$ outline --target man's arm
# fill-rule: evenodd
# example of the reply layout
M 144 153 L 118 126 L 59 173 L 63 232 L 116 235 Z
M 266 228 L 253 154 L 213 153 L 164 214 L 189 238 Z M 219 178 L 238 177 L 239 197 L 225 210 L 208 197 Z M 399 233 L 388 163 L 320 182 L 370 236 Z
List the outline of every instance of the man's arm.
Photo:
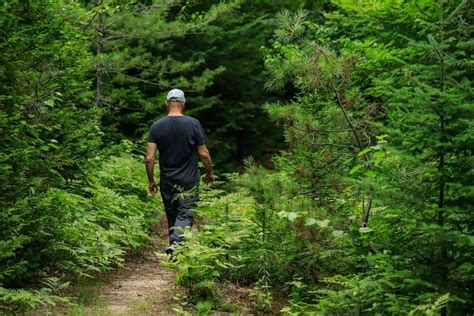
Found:
M 206 170 L 206 175 L 204 179 L 205 182 L 209 184 L 214 182 L 215 181 L 215 177 L 213 173 L 212 162 L 211 156 L 210 153 L 205 144 L 201 145 L 198 145 L 198 153 L 200 158 L 203 163 Z
M 155 155 L 157 147 L 155 143 L 149 142 L 147 143 L 146 154 L 146 169 L 148 180 L 149 186 L 149 193 L 152 195 L 156 195 L 157 191 L 157 186 L 154 178 Z

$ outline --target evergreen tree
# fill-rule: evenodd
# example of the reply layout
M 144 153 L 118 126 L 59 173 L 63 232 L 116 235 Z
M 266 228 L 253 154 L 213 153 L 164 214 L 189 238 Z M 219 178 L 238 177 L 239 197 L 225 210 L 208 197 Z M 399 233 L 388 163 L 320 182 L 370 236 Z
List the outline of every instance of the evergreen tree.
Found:
M 213 145 L 219 149 L 216 153 L 217 161 L 226 163 L 227 169 L 240 165 L 242 160 L 250 155 L 258 160 L 268 160 L 269 154 L 273 153 L 282 146 L 281 130 L 275 128 L 275 124 L 269 120 L 264 109 L 264 104 L 285 98 L 292 92 L 269 91 L 264 88 L 268 74 L 265 70 L 263 59 L 265 54 L 262 48 L 267 45 L 272 38 L 274 29 L 277 24 L 276 13 L 284 9 L 293 10 L 304 8 L 313 11 L 315 16 L 321 16 L 318 12 L 330 6 L 324 1 L 258 0 L 260 1 L 241 1 L 238 8 L 219 23 L 220 30 L 217 34 L 211 33 L 204 34 L 200 37 L 189 38 L 191 45 L 195 50 L 204 51 L 209 55 L 205 62 L 211 67 L 223 66 L 225 70 L 215 78 L 214 82 L 206 94 L 210 96 L 218 96 L 218 102 L 211 108 L 199 115 L 208 124 L 212 138 Z M 194 1 L 194 10 L 205 10 L 215 1 Z
M 54 3 L 47 1 L 8 1 L 1 5 L 0 26 L 1 30 L 0 79 L 2 83 L 0 87 L 0 133 L 2 141 L 2 150 L 0 154 L 0 181 L 2 185 L 0 189 L 0 205 L 6 205 L 26 195 L 34 194 L 81 178 L 87 159 L 94 154 L 101 142 L 99 129 L 98 112 L 92 108 L 93 96 L 90 90 L 91 82 L 90 78 L 91 56 L 88 50 L 88 40 L 78 25 L 85 15 L 81 8 L 74 4 Z
M 473 290 L 469 283 L 472 279 L 472 268 L 466 263 L 473 261 L 470 239 L 474 232 L 472 210 L 474 203 L 469 185 L 473 180 L 474 161 L 472 157 L 473 133 L 472 83 L 470 79 L 470 60 L 472 56 L 472 30 L 465 23 L 472 11 L 465 1 L 434 1 L 421 4 L 410 3 L 400 8 L 400 15 L 411 15 L 415 32 L 398 32 L 397 36 L 405 39 L 405 44 L 390 53 L 397 61 L 394 69 L 381 75 L 375 86 L 388 110 L 386 125 L 380 129 L 389 135 L 391 144 L 400 153 L 405 168 L 417 174 L 413 177 L 403 173 L 397 175 L 396 186 L 404 198 L 402 203 L 389 202 L 396 209 L 400 208 L 400 217 L 417 221 L 404 246 L 412 244 L 415 256 L 420 260 L 420 274 L 434 282 L 441 292 L 449 292 L 465 301 Z M 461 312 L 457 308 L 451 311 Z
M 318 307 L 325 311 L 348 312 L 354 308 L 375 312 L 382 299 L 374 298 L 374 288 L 387 280 L 396 280 L 401 274 L 412 280 L 411 294 L 406 286 L 397 297 L 397 307 L 389 308 L 384 302 L 379 311 L 406 312 L 428 308 L 409 304 L 431 303 L 433 308 L 456 313 L 469 313 L 472 273 L 472 215 L 472 193 L 469 184 L 472 180 L 472 84 L 469 80 L 472 30 L 467 23 L 471 9 L 462 1 L 405 1 L 396 6 L 390 1 L 380 1 L 363 4 L 355 1 L 340 1 L 339 10 L 326 14 L 325 24 L 313 25 L 297 16 L 284 19 L 286 27 L 276 33 L 281 39 L 273 49 L 278 52 L 266 60 L 274 75 L 270 86 L 283 87 L 287 79 L 295 83 L 302 93 L 295 103 L 283 107 L 275 105 L 269 107 L 270 114 L 287 123 L 286 134 L 294 149 L 283 161 L 285 166 L 296 160 L 306 164 L 310 179 L 323 179 L 329 175 L 323 170 L 321 153 L 312 151 L 304 143 L 318 143 L 313 131 L 324 124 L 337 122 L 337 116 L 323 119 L 329 108 L 338 102 L 337 90 L 333 90 L 325 111 L 308 112 L 308 108 L 326 96 L 324 88 L 337 76 L 343 76 L 348 59 L 328 58 L 324 56 L 338 56 L 323 46 L 331 46 L 341 57 L 353 55 L 358 62 L 352 76 L 339 81 L 341 88 L 350 83 L 357 88 L 347 89 L 343 99 L 357 125 L 368 123 L 373 132 L 383 134 L 378 143 L 369 139 L 367 150 L 359 153 L 360 162 L 348 172 L 356 186 L 373 198 L 377 210 L 372 217 L 371 229 L 352 230 L 355 249 L 365 251 L 368 271 L 359 275 L 361 282 L 345 278 L 347 291 L 328 291 Z M 351 298 L 351 290 L 364 288 L 357 298 Z M 293 37 L 306 45 L 288 43 Z M 371 165 L 361 159 L 364 155 L 370 155 Z M 315 126 L 301 123 L 310 121 L 319 118 Z M 343 163 L 344 154 L 333 150 Z M 344 172 L 335 175 L 340 179 L 344 176 Z M 448 292 L 450 297 L 447 309 L 442 309 L 448 302 Z M 318 91 L 317 95 L 310 95 L 311 91 Z
M 170 88 L 178 87 L 187 92 L 187 114 L 194 115 L 211 106 L 217 101 L 215 97 L 206 97 L 202 94 L 213 82 L 213 78 L 224 70 L 223 66 L 208 67 L 205 62 L 207 57 L 206 52 L 196 51 L 189 44 L 187 37 L 199 37 L 203 34 L 208 33 L 218 36 L 219 27 L 213 25 L 222 18 L 236 5 L 223 3 L 214 5 L 204 12 L 194 12 L 189 15 L 185 6 L 181 6 L 179 2 L 157 0 L 152 2 L 142 1 L 131 4 L 117 4 L 102 2 L 90 12 L 97 12 L 97 45 L 96 49 L 97 87 L 97 103 L 107 112 L 103 117 L 104 132 L 110 137 L 119 139 L 124 136 L 136 139 L 141 137 L 147 130 L 151 122 L 165 113 L 164 100 L 165 94 Z

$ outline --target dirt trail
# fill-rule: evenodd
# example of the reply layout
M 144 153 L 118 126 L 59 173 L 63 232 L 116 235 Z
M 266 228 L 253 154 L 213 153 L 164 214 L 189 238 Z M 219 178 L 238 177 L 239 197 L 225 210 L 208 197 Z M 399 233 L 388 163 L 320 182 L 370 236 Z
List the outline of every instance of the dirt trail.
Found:
M 152 242 L 141 250 L 128 256 L 123 268 L 114 270 L 100 278 L 97 283 L 91 282 L 92 285 L 81 290 L 77 289 L 76 293 L 81 298 L 78 305 L 70 307 L 60 306 L 54 309 L 32 314 L 29 315 L 90 315 L 94 316 L 137 315 L 181 315 L 173 310 L 173 306 L 178 308 L 180 300 L 175 298 L 184 296 L 184 290 L 176 285 L 174 271 L 162 265 L 163 260 L 167 260 L 165 256 L 159 257 L 155 253 L 162 253 L 167 245 L 167 225 L 164 215 L 154 228 L 151 236 Z M 213 311 L 210 315 L 254 315 L 248 305 L 248 296 L 251 289 L 231 284 L 221 284 L 221 290 L 224 300 L 234 305 L 239 310 L 233 313 L 227 312 Z M 192 308 L 183 306 L 190 314 L 195 314 Z
M 107 310 L 114 315 L 151 315 L 164 314 L 168 315 L 173 313 L 171 308 L 174 303 L 172 299 L 176 291 L 175 280 L 175 273 L 171 270 L 161 265 L 162 260 L 154 252 L 162 252 L 166 245 L 166 236 L 162 233 L 166 231 L 166 224 L 163 219 L 155 230 L 152 236 L 153 240 L 151 245 L 146 247 L 138 257 L 134 256 L 128 260 L 123 269 L 118 270 L 108 278 L 105 281 L 99 295 L 99 300 L 103 302 Z

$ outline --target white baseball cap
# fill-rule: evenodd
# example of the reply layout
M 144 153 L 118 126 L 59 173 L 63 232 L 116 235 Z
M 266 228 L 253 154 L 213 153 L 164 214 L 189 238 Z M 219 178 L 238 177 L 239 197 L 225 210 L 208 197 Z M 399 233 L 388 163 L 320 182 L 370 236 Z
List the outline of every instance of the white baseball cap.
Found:
M 185 101 L 185 96 L 183 91 L 179 89 L 173 89 L 169 91 L 167 95 L 167 99 L 168 101 L 172 99 L 176 99 L 178 101 Z

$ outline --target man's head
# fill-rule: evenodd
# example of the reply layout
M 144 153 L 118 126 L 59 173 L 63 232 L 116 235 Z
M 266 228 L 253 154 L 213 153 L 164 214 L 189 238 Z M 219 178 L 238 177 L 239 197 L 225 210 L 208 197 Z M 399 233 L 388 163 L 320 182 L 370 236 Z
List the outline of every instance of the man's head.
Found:
M 173 89 L 168 92 L 166 100 L 166 104 L 168 111 L 172 112 L 176 112 L 177 111 L 182 112 L 184 108 L 185 102 L 185 96 L 183 91 L 179 89 Z

